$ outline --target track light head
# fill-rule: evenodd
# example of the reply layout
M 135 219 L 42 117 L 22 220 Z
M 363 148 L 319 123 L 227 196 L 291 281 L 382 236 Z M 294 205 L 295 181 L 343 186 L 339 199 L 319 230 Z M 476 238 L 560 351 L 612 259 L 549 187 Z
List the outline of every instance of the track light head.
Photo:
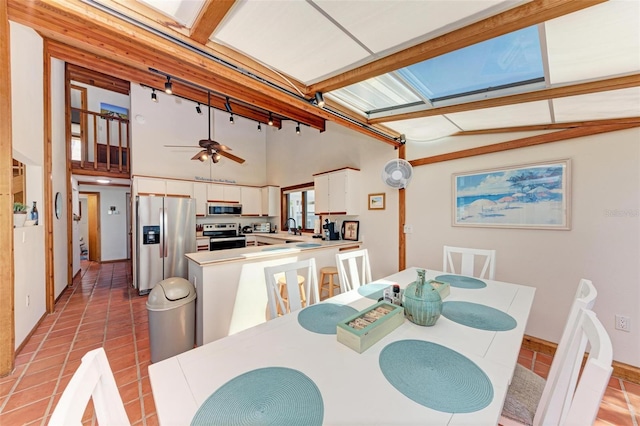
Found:
M 261 127 L 261 123 L 259 121 L 257 127 L 258 132 L 261 132 L 262 131 Z
M 269 112 L 269 117 L 268 124 L 269 126 L 273 126 L 273 121 L 272 114 L 273 113 Z
M 296 132 L 299 136 L 301 132 L 300 129 L 300 123 L 297 123 L 296 130 Z
M 196 111 L 200 116 L 202 113 L 202 111 L 200 107 L 200 106 L 199 102 L 198 105 L 196 107 Z
M 172 84 L 168 75 L 167 77 L 167 81 L 164 86 L 165 88 L 165 93 L 170 94 L 172 94 Z
M 315 95 L 315 99 L 316 103 L 319 108 L 323 108 L 325 105 L 325 103 L 322 92 L 316 92 Z
M 151 97 L 152 101 L 157 103 L 158 102 L 157 95 L 155 92 L 155 89 L 152 89 L 152 92 Z
M 234 117 L 232 113 L 230 116 L 229 122 L 230 121 L 231 124 L 235 124 Z

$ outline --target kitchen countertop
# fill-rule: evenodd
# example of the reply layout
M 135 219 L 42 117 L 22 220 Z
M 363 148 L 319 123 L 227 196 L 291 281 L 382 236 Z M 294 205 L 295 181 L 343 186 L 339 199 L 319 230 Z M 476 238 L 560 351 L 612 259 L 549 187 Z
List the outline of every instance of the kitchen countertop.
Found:
M 255 235 L 281 239 L 294 242 L 262 246 L 256 246 L 233 249 L 210 251 L 205 251 L 186 254 L 186 257 L 190 260 L 201 266 L 205 266 L 217 264 L 225 262 L 250 260 L 258 258 L 273 257 L 309 250 L 320 250 L 326 248 L 332 248 L 346 246 L 359 246 L 361 241 L 337 240 L 324 241 L 320 239 L 314 239 L 309 236 L 295 236 L 287 233 L 265 234 L 256 233 Z

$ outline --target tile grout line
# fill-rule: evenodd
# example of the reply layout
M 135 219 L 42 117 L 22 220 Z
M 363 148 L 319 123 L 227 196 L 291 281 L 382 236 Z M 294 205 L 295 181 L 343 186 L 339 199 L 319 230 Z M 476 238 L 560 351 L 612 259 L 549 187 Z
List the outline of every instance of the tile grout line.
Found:
M 638 426 L 638 423 L 636 419 L 636 415 L 634 407 L 629 398 L 628 393 L 624 385 L 624 380 L 620 379 L 618 379 L 620 383 L 620 386 L 622 390 L 629 409 L 633 426 Z

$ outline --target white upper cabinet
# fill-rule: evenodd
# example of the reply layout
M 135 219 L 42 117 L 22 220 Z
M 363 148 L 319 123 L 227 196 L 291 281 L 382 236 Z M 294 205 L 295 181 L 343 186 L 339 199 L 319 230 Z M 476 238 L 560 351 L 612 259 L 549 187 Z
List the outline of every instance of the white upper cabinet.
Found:
M 136 194 L 143 195 L 151 195 L 149 194 L 164 196 L 166 193 L 166 180 L 162 179 L 148 178 L 140 178 L 136 177 L 134 181 Z
M 261 212 L 262 216 L 266 216 L 273 217 L 280 215 L 280 188 L 276 186 L 267 186 L 261 188 L 262 194 L 262 205 Z
M 241 192 L 242 216 L 260 216 L 262 208 L 262 195 L 261 188 L 255 187 L 247 187 L 243 186 L 239 188 Z
M 315 206 L 315 212 L 317 215 L 324 214 L 358 215 L 360 212 L 360 204 L 364 202 L 364 197 L 360 193 L 359 170 L 348 168 L 338 170 L 319 174 L 314 176 Z
M 239 186 L 222 184 L 208 184 L 207 195 L 208 201 L 220 201 L 225 202 L 240 203 L 241 199 L 241 191 Z
M 166 196 L 172 196 L 193 197 L 194 187 L 194 182 L 190 181 L 174 180 L 166 180 Z
M 196 216 L 207 216 L 207 203 L 208 197 L 207 190 L 209 184 L 200 182 L 193 182 L 193 193 L 196 200 Z

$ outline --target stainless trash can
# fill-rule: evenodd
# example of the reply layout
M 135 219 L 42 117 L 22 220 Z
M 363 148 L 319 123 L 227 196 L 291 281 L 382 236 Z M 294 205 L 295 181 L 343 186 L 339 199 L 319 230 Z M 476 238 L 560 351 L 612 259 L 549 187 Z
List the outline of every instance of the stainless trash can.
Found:
M 192 284 L 184 278 L 172 277 L 157 283 L 149 293 L 146 305 L 148 313 L 150 342 L 151 362 L 155 363 L 194 348 L 195 326 L 195 307 L 196 291 Z

